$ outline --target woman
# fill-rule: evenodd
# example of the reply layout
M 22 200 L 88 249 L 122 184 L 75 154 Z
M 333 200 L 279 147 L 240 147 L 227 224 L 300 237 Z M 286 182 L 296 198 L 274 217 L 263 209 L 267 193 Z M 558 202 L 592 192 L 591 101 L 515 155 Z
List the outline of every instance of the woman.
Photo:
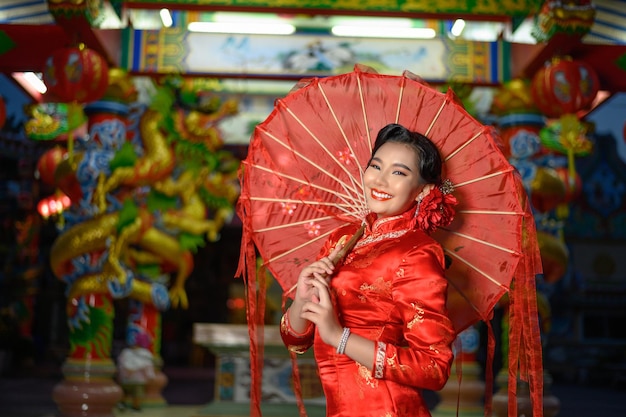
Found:
M 293 302 L 281 320 L 281 335 L 289 350 L 301 353 L 313 345 L 327 404 L 327 416 L 340 417 L 368 416 L 393 417 L 431 416 L 421 394 L 421 389 L 440 390 L 447 381 L 453 356 L 451 347 L 455 334 L 446 310 L 447 283 L 444 276 L 445 264 L 442 247 L 427 234 L 440 225 L 447 225 L 452 220 L 455 198 L 442 190 L 442 161 L 434 144 L 425 137 L 396 124 L 390 124 L 379 131 L 363 181 L 368 206 L 371 212 L 367 219 L 366 230 L 351 252 L 335 267 L 332 261 L 341 247 L 341 241 L 355 233 L 357 226 L 346 227 L 331 237 L 322 251 L 325 256 L 301 270 Z

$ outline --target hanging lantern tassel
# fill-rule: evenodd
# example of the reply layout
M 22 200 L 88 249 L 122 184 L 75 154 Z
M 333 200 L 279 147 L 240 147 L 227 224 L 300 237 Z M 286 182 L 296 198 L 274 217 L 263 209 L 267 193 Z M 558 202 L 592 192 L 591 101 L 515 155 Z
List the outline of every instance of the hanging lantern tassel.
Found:
M 569 176 L 568 187 L 571 191 L 575 188 L 576 171 L 575 166 L 575 156 L 589 154 L 592 149 L 592 142 L 588 140 L 586 136 L 587 130 L 583 123 L 582 124 L 575 114 L 566 114 L 560 117 L 560 123 L 561 127 L 560 132 L 559 139 L 566 152 L 568 159 Z
M 67 143 L 68 159 L 70 164 L 73 165 L 74 159 L 73 160 L 74 154 L 74 134 L 73 130 L 69 130 L 67 138 Z M 74 116 L 75 111 L 78 106 L 78 102 L 73 102 L 68 108 L 68 119 L 71 120 Z

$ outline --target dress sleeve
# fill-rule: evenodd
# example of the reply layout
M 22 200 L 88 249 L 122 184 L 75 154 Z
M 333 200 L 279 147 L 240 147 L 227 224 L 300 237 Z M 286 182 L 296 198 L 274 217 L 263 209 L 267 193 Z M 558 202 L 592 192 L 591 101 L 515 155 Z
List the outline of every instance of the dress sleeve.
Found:
M 280 329 L 281 338 L 287 349 L 298 354 L 303 354 L 313 345 L 315 326 L 310 321 L 309 324 L 302 334 L 294 331 L 290 324 L 288 316 L 288 312 L 285 312 L 281 318 Z
M 453 355 L 451 346 L 455 336 L 454 330 L 446 309 L 447 282 L 444 276 L 443 252 L 440 246 L 434 242 L 413 249 L 401 259 L 394 274 L 392 293 L 395 306 L 402 322 L 402 333 L 407 345 L 399 346 L 381 341 L 377 341 L 373 372 L 375 378 L 391 380 L 401 384 L 434 390 L 439 390 L 444 386 L 449 376 Z

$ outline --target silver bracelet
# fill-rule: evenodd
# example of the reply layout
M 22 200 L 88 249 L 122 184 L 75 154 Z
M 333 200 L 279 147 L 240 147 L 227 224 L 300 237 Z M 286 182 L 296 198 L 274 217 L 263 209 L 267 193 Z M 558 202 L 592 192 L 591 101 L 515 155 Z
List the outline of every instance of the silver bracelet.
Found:
M 348 327 L 344 327 L 342 335 L 336 351 L 338 355 L 339 354 L 344 354 L 350 332 L 350 330 Z

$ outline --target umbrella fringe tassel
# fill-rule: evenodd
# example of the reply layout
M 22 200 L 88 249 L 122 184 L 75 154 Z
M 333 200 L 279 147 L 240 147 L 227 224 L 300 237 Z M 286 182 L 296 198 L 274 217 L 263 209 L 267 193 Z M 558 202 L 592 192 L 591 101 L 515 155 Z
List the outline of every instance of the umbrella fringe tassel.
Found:
M 266 279 L 264 271 L 257 271 L 256 262 L 257 255 L 252 236 L 252 226 L 249 221 L 250 217 L 246 215 L 251 212 L 249 196 L 241 195 L 237 204 L 237 214 L 243 222 L 240 252 L 240 257 L 235 277 L 242 277 L 244 281 L 244 286 L 246 301 L 246 314 L 250 344 L 250 370 L 251 374 L 250 395 L 250 417 L 261 417 L 262 383 L 264 356 L 264 334 Z M 238 173 L 241 183 L 250 181 L 244 174 L 243 164 Z
M 541 263 L 537 243 L 535 226 L 533 216 L 527 208 L 523 226 L 524 232 L 524 255 L 516 271 L 510 295 L 509 313 L 508 394 L 508 417 L 517 417 L 517 385 L 518 377 L 523 381 L 528 382 L 533 413 L 535 417 L 543 417 L 543 374 L 541 342 L 538 319 L 538 311 L 536 293 L 536 276 L 541 273 Z
M 484 402 L 485 406 L 484 415 L 488 417 L 492 416 L 493 394 L 493 364 L 495 356 L 495 345 L 496 347 L 495 337 L 490 319 L 483 320 L 487 327 L 487 332 L 488 336 L 487 341 L 487 353 L 485 375 L 485 397 Z

